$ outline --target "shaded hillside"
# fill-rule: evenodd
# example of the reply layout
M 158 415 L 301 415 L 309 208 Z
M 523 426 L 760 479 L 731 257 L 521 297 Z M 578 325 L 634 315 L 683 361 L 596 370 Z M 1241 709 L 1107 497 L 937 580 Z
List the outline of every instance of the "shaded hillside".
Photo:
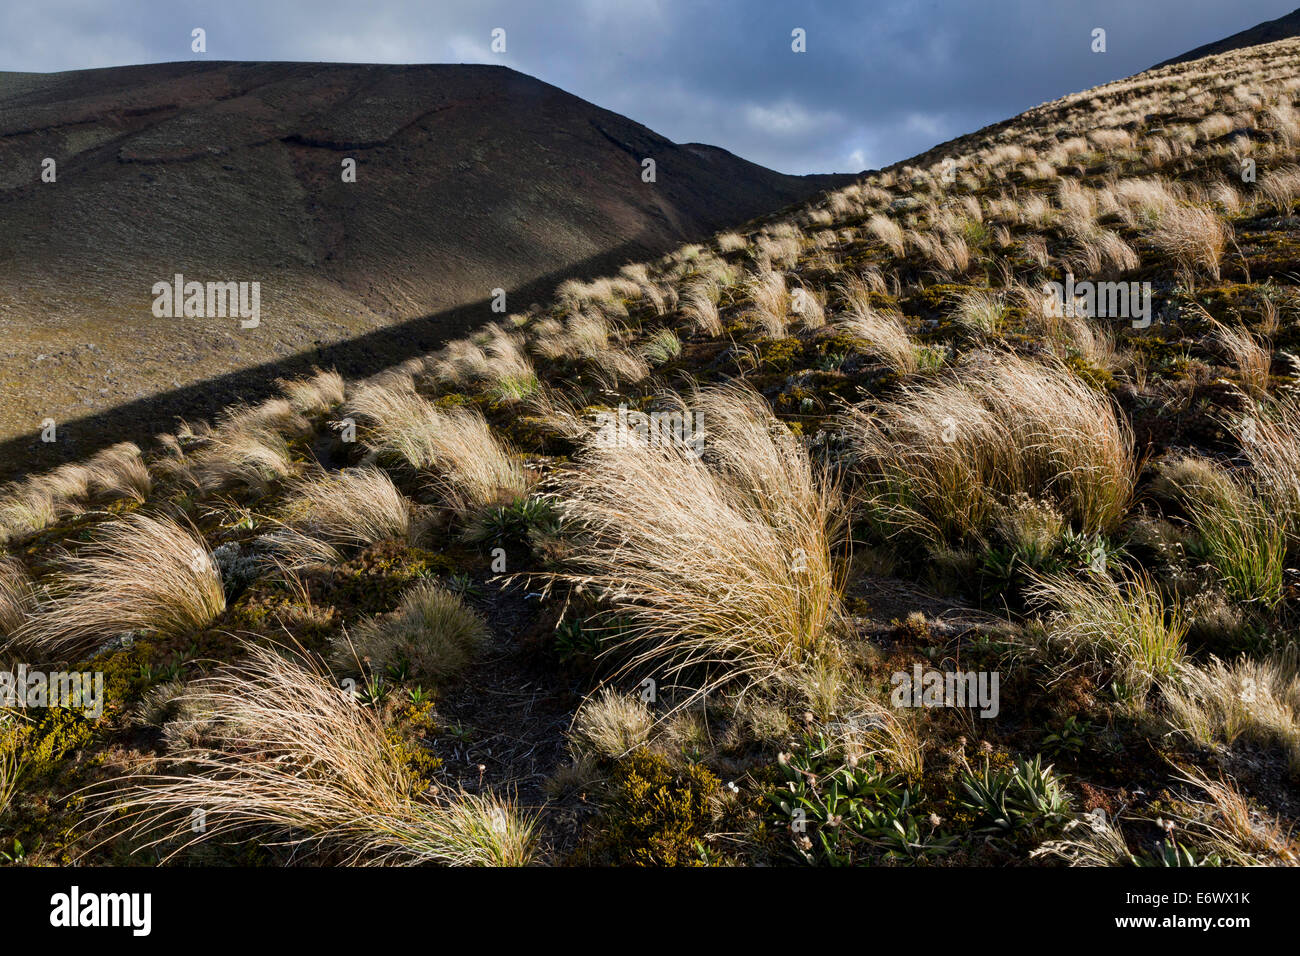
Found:
M 1268 43 L 1300 36 L 1300 8 L 1279 18 L 1261 23 L 1220 40 L 1200 46 L 1179 56 L 1159 63 L 1155 68 L 1187 62 L 1212 55 L 1220 54 L 1247 47 Z
M 410 319 L 442 312 L 583 264 L 587 270 L 653 254 L 800 199 L 848 178 L 781 175 L 712 147 L 674 144 L 644 127 L 515 71 L 498 67 L 203 62 L 162 64 L 51 74 L 0 74 L 0 381 L 5 382 L 0 438 L 32 433 L 47 416 L 61 422 L 341 342 Z M 261 282 L 260 327 L 243 330 L 236 319 L 156 318 L 152 285 L 178 273 L 191 280 Z M 657 163 L 657 182 L 642 182 L 641 161 L 648 156 Z M 41 162 L 57 161 L 57 183 L 41 182 Z M 356 159 L 356 183 L 344 183 L 341 163 Z M 139 423 L 142 435 L 172 424 L 165 420 Z M 511 312 L 529 304 L 508 299 Z

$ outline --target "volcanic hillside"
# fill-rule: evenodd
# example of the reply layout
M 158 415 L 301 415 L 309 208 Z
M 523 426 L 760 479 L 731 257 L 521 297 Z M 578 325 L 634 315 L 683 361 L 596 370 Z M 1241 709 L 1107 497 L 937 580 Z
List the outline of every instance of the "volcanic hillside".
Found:
M 565 281 L 541 302 L 363 380 L 324 371 L 282 383 L 282 396 L 179 428 L 144 450 L 130 444 L 0 489 L 0 654 L 5 664 L 103 674 L 105 706 L 0 711 L 0 850 L 25 862 L 746 865 L 1294 865 L 1300 856 L 1300 216 L 1300 41 L 1289 40 L 1156 70 L 1054 101 L 809 202 L 590 281 Z M 1129 316 L 1061 299 L 1050 283 L 1137 283 Z
M 1179 56 L 1157 64 L 1157 68 L 1191 61 L 1248 47 L 1275 42 L 1300 35 L 1300 8 L 1288 14 L 1270 21 L 1266 21 L 1217 41 L 1205 44 Z
M 539 277 L 616 267 L 788 204 L 848 178 L 783 176 L 707 145 L 676 145 L 642 126 L 510 69 L 489 66 L 198 62 L 176 63 L 48 74 L 0 74 L 0 439 L 35 432 L 47 417 L 65 426 L 68 443 L 102 438 L 102 422 L 78 427 L 70 420 L 129 401 L 291 356 L 318 357 L 315 350 L 408 320 L 488 299 L 494 288 L 515 292 Z M 151 314 L 152 286 L 177 274 L 199 281 L 261 281 L 261 325 L 250 330 L 229 319 L 159 319 Z M 437 343 L 437 323 L 411 333 L 342 348 L 328 360 L 361 371 L 377 349 L 396 356 Z M 171 411 L 213 411 L 237 392 L 204 387 L 189 405 L 140 407 L 133 438 L 173 425 Z M 56 183 L 41 181 L 43 159 L 56 160 Z M 642 182 L 642 160 L 655 159 L 656 183 Z M 343 159 L 356 159 L 356 183 L 343 182 Z

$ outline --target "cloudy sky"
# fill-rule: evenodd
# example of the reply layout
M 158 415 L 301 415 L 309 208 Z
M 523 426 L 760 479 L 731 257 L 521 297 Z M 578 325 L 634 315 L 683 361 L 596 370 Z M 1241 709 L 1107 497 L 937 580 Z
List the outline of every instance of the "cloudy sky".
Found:
M 853 171 L 888 164 L 1047 100 L 1136 72 L 1195 47 L 1289 12 L 1297 0 L 847 0 L 835 3 L 788 0 L 560 0 L 218 0 L 207 4 L 180 0 L 6 0 L 0 8 L 0 70 L 49 71 L 189 59 L 191 29 L 206 30 L 208 59 L 380 62 L 492 62 L 513 67 L 643 123 L 677 142 L 709 142 L 785 173 Z M 1106 53 L 1091 52 L 1093 29 L 1106 29 Z M 505 29 L 506 53 L 490 50 L 493 28 Z M 806 53 L 792 52 L 792 30 L 806 31 Z

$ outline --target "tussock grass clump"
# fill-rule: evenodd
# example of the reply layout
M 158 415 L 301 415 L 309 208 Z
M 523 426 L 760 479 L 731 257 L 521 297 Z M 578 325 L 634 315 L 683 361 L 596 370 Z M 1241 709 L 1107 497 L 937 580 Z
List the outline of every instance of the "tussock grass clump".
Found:
M 1127 224 L 1131 226 L 1151 226 L 1180 201 L 1181 194 L 1176 186 L 1160 176 L 1145 178 L 1134 178 L 1122 180 L 1113 187 L 1112 193 Z
M 999 335 L 1003 331 L 1006 310 L 1001 296 L 995 293 L 979 291 L 962 294 L 952 318 L 957 325 L 975 334 L 992 337 Z
M 189 456 L 188 470 L 198 488 L 206 493 L 224 490 L 241 485 L 256 493 L 265 493 L 273 483 L 294 473 L 296 467 L 287 438 L 305 435 L 310 431 L 310 424 L 304 416 L 295 410 L 288 399 L 272 399 L 257 406 L 239 406 L 226 410 L 216 426 L 201 437 L 202 446 Z
M 4 816 L 18 791 L 28 762 L 28 758 L 18 731 L 19 719 L 4 711 L 0 716 L 0 817 Z
M 316 369 L 313 375 L 294 379 L 277 379 L 277 384 L 295 412 L 306 415 L 325 414 L 343 402 L 345 395 L 345 383 L 341 375 L 335 371 L 323 371 Z
M 9 557 L 0 557 L 0 638 L 6 637 L 17 631 L 35 609 L 36 603 L 30 579 L 21 564 Z
M 868 231 L 889 248 L 894 257 L 902 259 L 905 255 L 905 236 L 904 231 L 895 220 L 886 216 L 877 214 L 872 216 L 867 224 Z
M 1300 774 L 1300 670 L 1293 650 L 1261 658 L 1243 656 L 1231 664 L 1213 657 L 1204 667 L 1186 661 L 1160 683 L 1168 711 L 1171 728 L 1186 733 L 1198 745 L 1207 747 L 1220 742 L 1232 747 L 1239 740 L 1280 749 L 1286 756 L 1293 773 Z
M 1159 251 L 1174 258 L 1189 285 L 1197 269 L 1217 282 L 1220 277 L 1220 265 L 1224 250 L 1231 238 L 1231 229 L 1213 209 L 1179 204 L 1164 208 L 1145 236 Z
M 1168 607 L 1153 579 L 1140 572 L 1123 582 L 1105 578 L 1086 581 L 1066 576 L 1038 576 L 1031 587 L 1031 600 L 1042 609 L 1051 609 L 1046 625 L 1049 648 L 1063 652 L 1069 661 L 1090 661 L 1111 669 L 1111 688 L 1120 699 L 1140 705 L 1154 683 L 1175 674 L 1184 657 L 1183 639 L 1189 627 L 1177 602 Z
M 519 401 L 531 394 L 539 386 L 535 369 L 525 350 L 526 338 L 519 334 L 510 334 L 494 326 L 484 352 L 488 359 L 486 370 L 494 395 L 500 399 Z
M 1026 326 L 1036 334 L 1041 335 L 1055 356 L 1062 361 L 1067 360 L 1073 352 L 1099 368 L 1113 370 L 1120 366 L 1114 334 L 1104 326 L 1081 314 L 1083 310 L 1065 307 L 1052 293 L 1045 294 L 1019 285 L 1012 287 L 1008 297 L 1023 307 Z
M 368 420 L 372 425 L 371 443 L 374 450 L 401 458 L 417 470 L 435 472 L 435 485 L 448 504 L 457 511 L 467 512 L 514 501 L 528 492 L 528 475 L 511 448 L 497 439 L 479 410 L 460 406 L 442 410 L 415 393 L 409 383 L 395 385 L 369 384 L 358 389 L 347 406 L 355 414 Z
M 1296 198 L 1300 195 L 1300 167 L 1291 164 L 1280 168 L 1266 171 L 1260 179 L 1258 188 L 1267 202 L 1279 216 L 1290 216 Z
M 488 356 L 481 346 L 467 339 L 457 339 L 450 342 L 434 355 L 426 358 L 424 365 L 435 382 L 445 385 L 456 386 L 464 386 L 469 382 L 486 374 L 488 366 Z
M 587 357 L 592 367 L 594 377 L 611 391 L 617 390 L 620 384 L 634 384 L 645 379 L 651 373 L 651 366 L 647 356 L 630 348 L 608 348 Z
M 1300 860 L 1300 851 L 1293 834 L 1271 815 L 1257 810 L 1231 779 L 1222 775 L 1215 781 L 1202 770 L 1190 768 L 1185 770 L 1183 780 L 1202 791 L 1205 799 L 1197 800 L 1201 810 L 1193 816 L 1183 817 L 1180 821 L 1185 828 L 1197 833 L 1197 845 L 1202 852 L 1232 866 L 1269 865 L 1296 865 Z
M 1288 545 L 1293 553 L 1300 553 L 1300 400 L 1292 397 L 1259 408 L 1238 423 L 1236 430 L 1242 449 L 1254 472 L 1256 488 L 1267 504 L 1269 510 L 1286 530 Z
M 507 866 L 528 864 L 534 853 L 534 824 L 518 815 L 510 804 L 489 795 L 461 795 L 435 803 L 420 793 L 428 784 L 411 771 L 375 711 L 359 706 L 320 665 L 292 660 L 264 647 L 245 645 L 243 661 L 191 686 L 186 696 L 206 715 L 211 729 L 200 742 L 168 758 L 162 771 L 120 781 L 120 789 L 102 794 L 101 827 L 124 815 L 131 834 L 150 848 L 171 842 L 167 858 L 194 844 L 214 840 L 252 840 L 345 864 L 422 864 Z M 202 810 L 206 826 L 197 834 L 191 827 L 193 810 Z
M 1109 399 L 1061 366 L 1039 364 L 1005 353 L 966 365 L 941 382 L 905 386 L 900 395 L 874 415 L 861 407 L 850 409 L 841 422 L 856 452 L 861 499 L 887 533 L 910 532 L 938 545 L 989 532 L 997 514 L 1018 493 L 1054 501 L 1061 513 L 1087 533 L 1110 531 L 1123 519 L 1133 492 L 1136 470 L 1131 430 Z
M 153 480 L 143 458 L 141 450 L 134 442 L 121 442 L 93 456 L 89 464 L 92 494 L 114 499 L 127 499 L 140 503 L 145 502 L 153 488 Z
M 476 409 L 458 407 L 439 414 L 429 437 L 430 464 L 437 473 L 434 483 L 447 503 L 458 512 L 469 512 L 512 502 L 526 495 L 530 480 L 519 458 L 507 444 L 497 439 L 481 413 Z
M 784 273 L 768 269 L 753 274 L 746 280 L 745 289 L 753 304 L 749 314 L 766 336 L 774 338 L 784 337 L 787 331 L 790 312 L 790 297 Z
M 78 655 L 126 631 L 183 633 L 204 628 L 226 609 L 221 576 L 199 533 L 173 518 L 136 513 L 100 526 L 93 541 L 78 552 L 65 558 L 53 595 L 40 612 L 19 629 L 13 640 L 49 655 Z
M 433 445 L 429 437 L 436 414 L 434 406 L 415 392 L 410 376 L 391 381 L 367 381 L 353 390 L 344 408 L 345 415 L 356 417 L 370 426 L 368 445 L 375 452 L 405 461 L 415 469 L 428 467 L 434 458 Z
M 410 504 L 385 472 L 371 465 L 332 473 L 323 473 L 306 478 L 294 484 L 284 505 L 284 521 L 298 531 L 316 536 L 331 544 L 367 545 L 391 538 L 406 538 L 410 530 Z
M 1076 236 L 1074 252 L 1068 257 L 1068 265 L 1077 274 L 1087 276 L 1098 276 L 1110 273 L 1123 273 L 1137 268 L 1141 262 L 1135 251 L 1117 234 L 1105 229 L 1098 228 Z
M 836 321 L 839 327 L 869 343 L 871 352 L 899 374 L 913 374 L 919 366 L 917 349 L 906 329 L 901 314 L 891 311 L 878 311 L 872 307 L 864 286 L 847 285 L 843 287 L 842 293 L 850 309 Z
M 805 287 L 798 287 L 791 294 L 791 312 L 799 317 L 800 324 L 806 329 L 816 329 L 821 328 L 826 325 L 824 296 L 820 291 Z
M 719 252 L 724 254 L 737 251 L 746 248 L 748 243 L 745 237 L 735 232 L 719 233 L 715 238 Z
M 525 350 L 527 340 L 524 335 L 507 330 L 492 322 L 472 340 L 458 339 L 451 342 L 424 363 L 436 383 L 459 387 L 474 383 L 486 387 L 499 399 L 518 400 L 528 396 L 538 386 L 535 369 Z
M 650 337 L 643 345 L 641 351 L 645 359 L 653 365 L 661 365 L 676 358 L 681 354 L 682 344 L 676 333 L 669 329 L 662 329 Z
M 615 330 L 603 311 L 591 307 L 571 314 L 565 322 L 563 354 L 573 357 L 593 358 L 610 349 Z
M 1214 338 L 1236 368 L 1238 374 L 1247 393 L 1257 397 L 1267 395 L 1271 380 L 1272 350 L 1270 343 L 1255 336 L 1243 328 L 1232 328 L 1212 320 Z
M 718 305 L 718 291 L 715 284 L 696 282 L 689 286 L 682 300 L 682 314 L 689 324 L 700 333 L 711 338 L 720 336 L 723 331 Z
M 835 491 L 815 476 L 805 451 L 757 394 L 739 387 L 720 387 L 699 392 L 693 406 L 706 438 L 703 458 L 689 442 L 589 442 L 577 467 L 557 477 L 554 493 L 572 534 L 559 578 L 592 591 L 622 623 L 615 646 L 633 668 L 651 668 L 663 685 L 676 678 L 692 686 L 776 679 L 806 664 L 824 642 L 838 606 L 832 548 L 836 533 Z
M 153 486 L 153 481 L 139 447 L 131 442 L 122 442 L 97 452 L 84 464 L 65 464 L 35 481 L 43 486 L 56 501 L 59 512 L 81 511 L 85 503 L 95 498 L 106 500 L 128 499 L 141 504 L 146 500 Z
M 608 758 L 618 758 L 647 743 L 654 724 L 653 716 L 645 703 L 639 698 L 616 692 L 607 686 L 583 703 L 575 716 L 569 736 L 574 748 L 579 754 Z
M 0 490 L 0 544 L 27 539 L 57 521 L 60 513 L 59 500 L 46 488 L 36 482 L 29 481 L 24 483 L 12 484 Z
M 93 499 L 108 500 L 127 499 L 143 504 L 153 487 L 153 480 L 139 447 L 131 442 L 121 442 L 97 452 L 83 463 L 66 463 L 48 472 L 0 487 L 0 544 L 31 537 L 58 521 L 63 515 L 83 513 Z
M 886 705 L 875 699 L 862 687 L 848 688 L 836 712 L 837 718 L 829 735 L 846 756 L 863 757 L 873 754 L 885 756 L 890 765 L 915 780 L 920 780 L 924 772 L 924 755 L 930 742 L 926 739 L 925 730 L 915 712 Z
M 56 510 L 61 514 L 78 510 L 91 495 L 91 468 L 85 463 L 66 463 L 45 474 L 28 479 L 26 483 L 29 487 L 41 487 L 55 503 Z
M 456 595 L 446 590 L 437 581 L 427 581 L 416 585 L 403 594 L 399 606 L 394 612 L 367 620 L 352 633 L 350 646 L 339 646 L 340 659 L 345 659 L 355 656 L 375 670 L 406 663 L 415 676 L 441 679 L 461 671 L 490 637 L 483 617 L 469 607 Z
M 1206 556 L 1229 595 L 1242 602 L 1255 602 L 1270 608 L 1282 599 L 1287 552 L 1285 526 L 1246 480 L 1213 461 L 1182 456 L 1170 462 L 1164 468 L 1164 476 L 1184 497 L 1189 518 L 1204 547 Z

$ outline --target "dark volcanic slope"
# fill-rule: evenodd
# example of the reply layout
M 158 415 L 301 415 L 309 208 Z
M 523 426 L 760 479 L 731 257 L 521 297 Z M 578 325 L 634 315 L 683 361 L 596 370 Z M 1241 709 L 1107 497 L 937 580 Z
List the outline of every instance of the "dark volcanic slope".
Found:
M 192 62 L 49 74 L 0 74 L 0 439 L 31 432 L 46 416 L 61 421 L 349 339 L 418 316 L 432 315 L 585 263 L 589 268 L 649 255 L 781 207 L 850 177 L 796 177 L 781 175 L 712 147 L 674 144 L 648 129 L 525 75 L 501 67 Z M 262 293 L 261 327 L 244 331 L 234 319 L 165 319 L 152 316 L 152 285 L 179 272 L 198 281 L 260 281 Z M 57 183 L 41 182 L 41 160 L 57 160 Z M 341 181 L 341 160 L 356 158 L 357 183 Z M 641 181 L 641 160 L 656 160 L 657 183 Z M 510 299 L 511 312 L 529 305 Z
M 1181 55 L 1158 64 L 1154 68 L 1185 62 L 1246 47 L 1263 44 L 1300 36 L 1300 8 L 1274 20 L 1264 22 L 1220 40 L 1201 46 Z

